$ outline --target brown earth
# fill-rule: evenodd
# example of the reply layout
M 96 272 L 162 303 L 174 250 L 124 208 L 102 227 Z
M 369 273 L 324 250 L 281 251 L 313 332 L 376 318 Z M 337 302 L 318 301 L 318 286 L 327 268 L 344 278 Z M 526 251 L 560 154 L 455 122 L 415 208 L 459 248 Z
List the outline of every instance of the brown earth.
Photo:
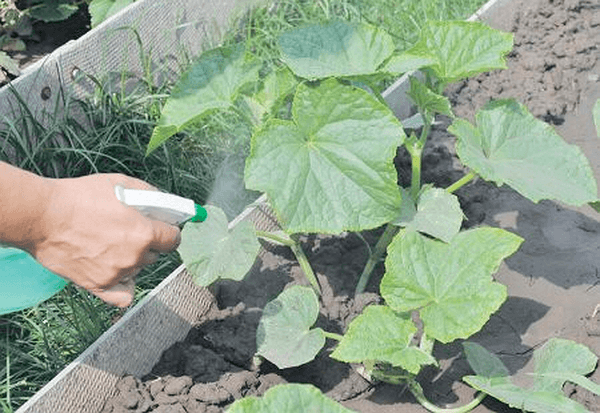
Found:
M 260 395 L 272 385 L 283 382 L 306 382 L 315 384 L 330 397 L 359 412 L 425 412 L 402 386 L 374 385 L 362 378 L 353 367 L 328 358 L 333 342 L 312 362 L 297 368 L 279 370 L 266 361 L 258 367 L 254 365 L 255 333 L 261 308 L 287 286 L 305 281 L 290 251 L 282 247 L 267 246 L 244 282 L 221 282 L 214 290 L 220 306 L 190 332 L 186 340 L 168 349 L 150 374 L 143 378 L 126 377 L 120 383 L 115 397 L 108 402 L 103 412 L 221 412 L 235 399 L 248 395 Z M 600 301 L 600 215 L 588 207 L 572 208 L 548 200 L 534 204 L 507 188 L 478 181 L 458 191 L 466 216 L 465 227 L 483 224 L 499 227 L 515 232 L 525 239 L 521 249 L 503 264 L 495 278 L 509 288 L 509 299 L 481 331 L 471 338 L 499 356 L 522 384 L 527 381 L 525 373 L 531 370 L 531 352 L 552 337 L 568 338 L 589 346 L 596 354 L 600 354 L 600 315 L 593 317 L 594 309 Z M 600 140 L 595 136 L 590 107 L 600 95 L 600 45 L 600 3 L 594 0 L 538 0 L 529 2 L 517 0 L 498 12 L 490 25 L 515 32 L 515 48 L 508 60 L 509 69 L 480 76 L 453 86 L 447 93 L 455 103 L 457 115 L 472 118 L 474 111 L 491 98 L 513 97 L 526 104 L 535 115 L 557 126 L 557 130 L 568 142 L 580 145 L 592 163 L 596 178 L 600 180 Z M 377 277 L 370 282 L 370 292 L 352 299 L 352 291 L 365 259 L 365 246 L 356 235 L 349 234 L 339 237 L 307 237 L 303 245 L 323 287 L 322 307 L 318 325 L 332 332 L 343 333 L 349 322 L 367 305 L 381 300 L 376 293 Z M 435 348 L 435 355 L 441 362 L 440 369 L 426 368 L 420 376 L 426 395 L 440 406 L 457 406 L 469 401 L 474 392 L 459 379 L 470 372 L 462 354 L 460 342 Z M 446 133 L 442 125 L 434 130 L 425 155 L 424 180 L 445 187 L 464 173 L 454 153 L 453 138 Z M 593 412 L 600 411 L 600 398 L 573 386 L 568 386 L 566 392 Z M 517 412 L 488 397 L 474 412 Z M 405 185 L 410 177 L 405 155 L 400 151 L 397 160 L 400 181 Z M 376 231 L 364 235 L 371 244 L 377 239 Z M 590 377 L 600 384 L 600 371 Z
M 18 65 L 20 71 L 23 71 L 36 62 L 42 59 L 67 42 L 77 39 L 90 30 L 91 22 L 90 16 L 86 7 L 80 7 L 80 9 L 66 20 L 55 22 L 50 22 L 34 21 L 31 25 L 31 33 L 21 37 L 26 46 L 25 50 L 13 51 L 15 50 L 6 50 L 6 52 Z M 15 78 L 15 76 L 0 68 L 0 88 Z M 0 19 L 7 9 L 15 7 L 12 0 L 8 0 L 9 7 L 0 10 Z M 20 36 L 16 32 L 9 35 L 19 38 Z M 5 34 L 0 25 L 0 35 Z

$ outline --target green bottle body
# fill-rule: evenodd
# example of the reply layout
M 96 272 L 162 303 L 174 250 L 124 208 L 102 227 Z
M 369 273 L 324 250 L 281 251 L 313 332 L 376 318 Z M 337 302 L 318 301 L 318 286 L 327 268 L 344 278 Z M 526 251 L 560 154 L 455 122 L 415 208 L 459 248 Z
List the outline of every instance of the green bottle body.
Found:
M 46 269 L 26 252 L 15 248 L 0 248 L 0 315 L 18 311 L 35 305 L 51 297 L 63 289 L 67 285 L 68 281 Z

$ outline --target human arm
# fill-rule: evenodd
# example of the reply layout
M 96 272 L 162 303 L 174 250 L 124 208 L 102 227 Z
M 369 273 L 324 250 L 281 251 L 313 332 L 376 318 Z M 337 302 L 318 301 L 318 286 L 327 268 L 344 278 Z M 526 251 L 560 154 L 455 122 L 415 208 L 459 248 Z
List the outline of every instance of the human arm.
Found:
M 178 227 L 145 218 L 137 211 L 120 203 L 114 193 L 114 186 L 119 184 L 126 188 L 151 189 L 150 185 L 142 181 L 119 174 L 98 174 L 77 178 L 54 179 L 41 177 L 0 161 L 0 243 L 7 244 L 26 250 L 47 268 L 93 293 L 107 302 L 120 306 L 127 306 L 132 301 L 135 283 L 134 278 L 143 266 L 155 262 L 160 252 L 168 252 L 174 250 L 180 242 L 180 232 Z

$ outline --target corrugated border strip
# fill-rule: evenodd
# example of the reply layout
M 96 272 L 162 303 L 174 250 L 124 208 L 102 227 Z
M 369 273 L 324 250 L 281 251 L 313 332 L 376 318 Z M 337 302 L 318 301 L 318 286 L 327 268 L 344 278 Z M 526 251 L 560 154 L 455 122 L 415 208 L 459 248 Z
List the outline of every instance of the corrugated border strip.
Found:
M 57 108 L 61 110 L 61 96 L 87 97 L 95 85 L 89 80 L 74 81 L 79 73 L 93 74 L 99 80 L 111 74 L 115 80 L 120 80 L 123 73 L 131 73 L 133 77 L 141 78 L 145 70 L 141 57 L 142 50 L 147 56 L 150 51 L 153 73 L 177 73 L 181 63 L 185 61 L 183 55 L 196 56 L 206 47 L 217 44 L 231 21 L 231 16 L 245 11 L 250 5 L 257 4 L 260 0 L 139 0 L 105 21 L 78 39 L 67 43 L 26 69 L 20 77 L 0 89 L 0 121 L 13 118 L 20 112 L 13 90 L 18 93 L 38 120 L 43 122 L 45 115 L 54 113 Z

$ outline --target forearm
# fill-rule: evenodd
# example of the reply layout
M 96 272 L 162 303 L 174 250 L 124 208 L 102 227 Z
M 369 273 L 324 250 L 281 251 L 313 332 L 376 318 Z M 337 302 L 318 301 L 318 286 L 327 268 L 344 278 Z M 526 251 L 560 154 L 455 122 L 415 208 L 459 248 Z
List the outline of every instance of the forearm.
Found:
M 44 212 L 51 195 L 53 180 L 39 176 L 12 166 L 0 161 L 0 244 L 6 244 L 30 251 L 32 247 L 43 240 L 43 230 L 42 226 Z

